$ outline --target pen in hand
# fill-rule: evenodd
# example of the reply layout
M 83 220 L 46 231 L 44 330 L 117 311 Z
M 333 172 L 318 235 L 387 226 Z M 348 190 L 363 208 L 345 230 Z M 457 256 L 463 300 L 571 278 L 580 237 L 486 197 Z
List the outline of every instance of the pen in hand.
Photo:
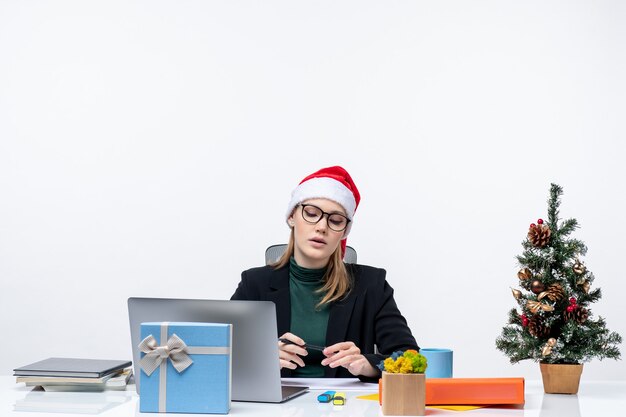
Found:
M 299 345 L 292 341 L 288 339 L 284 338 L 279 338 L 278 340 L 283 343 L 286 344 L 292 344 L 307 349 L 322 351 L 326 348 L 322 346 L 313 345 L 311 344 Z

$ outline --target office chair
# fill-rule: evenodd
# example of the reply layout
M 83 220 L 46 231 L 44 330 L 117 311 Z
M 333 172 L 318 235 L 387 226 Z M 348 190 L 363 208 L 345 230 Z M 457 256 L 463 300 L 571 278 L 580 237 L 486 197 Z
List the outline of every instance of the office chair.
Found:
M 265 252 L 265 259 L 266 265 L 276 262 L 282 255 L 285 251 L 287 247 L 287 244 L 276 244 L 268 247 Z M 354 248 L 350 246 L 346 246 L 346 252 L 344 258 L 344 263 L 357 263 L 357 254 Z

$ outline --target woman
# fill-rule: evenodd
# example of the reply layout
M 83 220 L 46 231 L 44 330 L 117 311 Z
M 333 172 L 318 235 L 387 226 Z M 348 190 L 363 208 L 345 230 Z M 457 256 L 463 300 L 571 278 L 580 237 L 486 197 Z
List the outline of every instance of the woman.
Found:
M 393 290 L 385 280 L 385 270 L 368 266 L 343 263 L 343 257 L 354 214 L 361 197 L 347 170 L 337 166 L 322 169 L 304 178 L 293 192 L 288 207 L 286 219 L 291 231 L 288 247 L 284 254 L 274 265 L 243 271 L 241 282 L 231 299 L 238 300 L 270 300 L 276 303 L 278 333 L 283 341 L 278 341 L 281 372 L 283 377 L 358 377 L 363 380 L 376 381 L 380 374 L 377 364 L 394 351 L 419 348 L 393 298 Z

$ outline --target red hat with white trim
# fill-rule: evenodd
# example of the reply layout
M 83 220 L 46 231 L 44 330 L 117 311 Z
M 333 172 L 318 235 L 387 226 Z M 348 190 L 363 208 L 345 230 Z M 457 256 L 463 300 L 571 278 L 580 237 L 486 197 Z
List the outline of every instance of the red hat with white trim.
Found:
M 357 188 L 349 174 L 345 169 L 339 166 L 333 166 L 331 167 L 323 168 L 304 178 L 297 187 L 293 190 L 287 211 L 286 217 L 287 221 L 296 206 L 306 200 L 317 198 L 323 198 L 331 200 L 341 205 L 346 210 L 346 215 L 351 221 L 348 225 L 344 233 L 344 238 L 341 243 L 343 253 L 345 254 L 346 238 L 350 231 L 352 223 L 353 217 L 360 201 L 360 194 Z

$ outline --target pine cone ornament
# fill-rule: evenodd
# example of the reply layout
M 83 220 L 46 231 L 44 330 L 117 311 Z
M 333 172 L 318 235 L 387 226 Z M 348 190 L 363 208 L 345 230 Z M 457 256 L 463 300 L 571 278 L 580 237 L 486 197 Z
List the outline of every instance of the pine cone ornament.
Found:
M 540 300 L 547 297 L 550 301 L 555 302 L 565 298 L 565 293 L 562 285 L 558 283 L 550 284 L 547 289 L 539 294 L 537 298 Z
M 548 243 L 551 235 L 551 231 L 549 227 L 545 224 L 532 224 L 529 229 L 528 234 L 528 240 L 536 247 L 540 248 L 545 247 Z
M 550 327 L 546 326 L 542 317 L 538 315 L 534 315 L 530 320 L 528 326 L 528 330 L 530 334 L 538 338 L 546 337 L 550 332 Z
M 575 320 L 578 324 L 582 324 L 586 321 L 588 317 L 588 310 L 577 305 L 570 309 L 569 308 L 565 310 L 563 314 L 566 321 Z

